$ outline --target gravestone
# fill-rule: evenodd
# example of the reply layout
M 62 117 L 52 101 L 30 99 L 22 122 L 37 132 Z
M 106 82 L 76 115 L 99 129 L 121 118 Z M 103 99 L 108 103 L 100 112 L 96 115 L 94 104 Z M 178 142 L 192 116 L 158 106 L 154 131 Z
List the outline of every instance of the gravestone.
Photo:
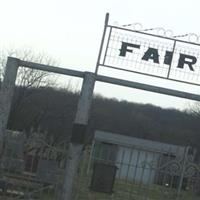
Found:
M 6 138 L 5 153 L 2 161 L 3 163 L 3 168 L 8 171 L 10 172 L 14 172 L 21 173 L 24 171 L 24 155 L 23 153 L 24 151 L 25 135 L 21 132 L 9 130 L 7 130 L 6 135 L 7 136 Z
M 92 176 L 91 187 L 90 187 L 92 191 L 98 192 L 102 192 L 111 194 L 113 191 L 113 187 L 114 185 L 117 168 L 115 165 L 108 164 L 102 163 L 95 163 L 94 166 L 93 174 Z
M 50 160 L 40 159 L 38 163 L 38 169 L 37 167 L 36 177 L 41 181 L 45 183 L 53 184 L 58 182 L 57 181 L 62 177 L 63 170 L 59 168 L 58 163 L 58 162 L 54 160 Z

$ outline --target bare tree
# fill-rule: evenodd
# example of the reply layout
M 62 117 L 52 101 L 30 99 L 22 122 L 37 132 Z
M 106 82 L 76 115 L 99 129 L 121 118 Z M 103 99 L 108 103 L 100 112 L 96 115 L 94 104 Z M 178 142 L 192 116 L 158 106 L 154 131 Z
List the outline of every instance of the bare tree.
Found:
M 18 86 L 14 96 L 14 100 L 12 104 L 11 114 L 10 117 L 9 122 L 11 129 L 13 123 L 19 112 L 23 111 L 24 104 L 28 102 L 32 94 L 30 89 L 29 88 L 51 87 L 55 86 L 56 84 L 56 76 L 44 71 L 30 69 L 28 68 L 20 67 L 18 71 L 18 77 L 17 75 L 16 85 Z M 10 49 L 8 50 L 4 50 L 0 51 L 0 82 L 3 80 L 4 74 L 7 58 L 9 56 L 16 57 L 22 60 L 50 65 L 54 65 L 56 64 L 55 60 L 48 56 L 44 53 L 37 53 L 30 49 L 20 49 L 22 50 L 14 49 Z
M 9 56 L 18 58 L 25 61 L 29 61 L 50 65 L 54 65 L 56 64 L 55 60 L 50 57 L 44 53 L 37 53 L 30 49 L 20 49 L 22 50 L 16 49 L 11 49 L 7 50 L 4 50 L 0 51 L 0 80 L 2 80 L 3 79 L 7 58 Z M 47 72 L 20 67 L 18 71 L 18 75 L 16 83 L 18 86 L 25 87 L 32 87 L 49 86 L 54 82 L 50 81 L 49 77 L 51 75 Z
M 188 109 L 185 111 L 191 114 L 196 117 L 200 118 L 200 103 L 198 102 L 195 103 L 191 105 L 190 105 L 189 109 Z

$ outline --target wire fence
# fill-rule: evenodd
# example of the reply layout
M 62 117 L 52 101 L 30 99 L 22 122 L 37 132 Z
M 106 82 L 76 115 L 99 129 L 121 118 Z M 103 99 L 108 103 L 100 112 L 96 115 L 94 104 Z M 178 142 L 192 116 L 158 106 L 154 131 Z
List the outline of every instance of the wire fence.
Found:
M 154 149 L 134 145 L 130 146 L 123 144 L 110 143 L 103 141 L 94 140 L 93 144 L 86 147 L 75 182 L 73 194 L 73 200 L 125 200 L 159 200 L 163 199 L 168 200 L 197 200 L 200 196 L 200 165 L 194 162 L 194 158 L 195 152 L 189 147 L 171 146 L 163 151 L 159 151 Z M 54 146 L 47 141 L 43 141 L 42 137 L 44 134 L 33 132 L 32 135 L 37 135 L 29 139 L 25 138 L 23 133 L 15 132 L 10 132 L 6 142 L 5 155 L 1 163 L 0 192 L 0 199 L 5 200 L 16 200 L 20 199 L 33 200 L 60 200 L 62 192 L 64 167 L 65 169 L 67 154 L 67 145 L 63 143 Z
M 60 198 L 61 191 L 63 178 L 63 174 L 67 156 L 67 148 L 65 144 L 61 143 L 53 146 L 49 141 L 45 140 L 45 133 L 38 131 L 32 131 L 29 138 L 26 138 L 25 134 L 21 132 L 7 131 L 7 138 L 5 147 L 4 154 L 1 160 L 0 192 L 0 199 L 5 200 L 17 199 L 36 200 L 56 200 Z
M 98 142 L 96 141 L 91 151 L 89 148 L 85 153 L 85 158 L 82 163 L 78 181 L 74 199 L 79 200 L 93 199 L 98 200 L 102 199 L 107 200 L 115 199 L 118 200 L 159 200 L 163 199 L 168 200 L 197 200 L 200 196 L 200 166 L 193 161 L 194 158 L 191 153 L 189 147 L 178 148 L 176 153 L 170 149 L 166 152 L 152 151 L 134 146 L 130 147 L 124 146 L 118 146 L 111 144 L 106 144 L 103 142 Z

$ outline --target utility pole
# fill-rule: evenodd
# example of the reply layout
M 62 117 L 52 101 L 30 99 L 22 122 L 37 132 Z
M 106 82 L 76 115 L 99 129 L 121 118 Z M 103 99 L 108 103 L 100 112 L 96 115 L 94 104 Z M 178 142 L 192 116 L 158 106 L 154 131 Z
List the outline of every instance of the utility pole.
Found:
M 89 114 L 91 106 L 93 96 L 93 92 L 95 83 L 95 74 L 88 72 L 86 72 L 84 78 L 81 91 L 74 123 L 72 133 L 69 149 L 67 162 L 64 175 L 64 181 L 62 195 L 62 200 L 72 200 L 73 196 L 74 184 L 75 177 L 76 178 L 79 166 L 83 153 L 83 151 L 85 143 L 85 135 L 88 123 Z

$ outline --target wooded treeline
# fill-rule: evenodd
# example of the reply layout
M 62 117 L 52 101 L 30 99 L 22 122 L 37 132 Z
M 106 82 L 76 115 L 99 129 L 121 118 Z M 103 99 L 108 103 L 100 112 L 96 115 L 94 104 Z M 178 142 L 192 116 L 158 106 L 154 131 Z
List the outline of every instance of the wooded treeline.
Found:
M 196 148 L 200 151 L 200 122 L 200 109 L 194 110 L 190 112 L 183 112 L 173 109 L 162 109 L 162 108 L 147 104 L 147 105 L 132 103 L 125 101 L 119 101 L 116 99 L 107 99 L 101 96 L 94 96 L 87 133 L 87 141 L 91 142 L 92 136 L 95 130 L 102 130 L 148 139 L 174 144 L 185 145 L 190 145 Z M 8 129 L 19 130 L 25 130 L 28 135 L 31 128 L 38 130 L 39 126 L 41 131 L 47 132 L 54 137 L 55 144 L 56 143 L 64 140 L 69 141 L 75 115 L 79 94 L 69 87 L 66 89 L 56 88 L 56 81 L 55 75 L 53 76 L 46 72 L 24 68 L 19 68 L 18 73 L 18 77 L 16 83 L 19 87 L 16 87 L 9 120 L 8 125 Z M 57 62 L 44 54 L 35 53 L 31 50 L 25 50 L 27 49 L 18 51 L 20 50 L 3 51 L 3 52 L 0 58 L 0 89 L 1 87 L 1 82 L 3 79 L 6 61 L 8 55 L 17 57 L 23 60 L 27 60 L 40 63 L 53 65 Z
M 101 96 L 94 96 L 87 134 L 87 141 L 90 142 L 95 129 L 102 130 L 148 139 L 175 144 L 184 145 L 190 145 L 200 149 L 200 129 L 199 116 L 188 112 L 183 112 L 173 109 L 164 109 L 148 104 L 138 104 L 125 101 L 119 101 L 116 99 L 108 99 Z M 24 89 L 23 87 L 16 87 L 15 93 L 10 116 L 8 126 L 9 129 L 18 130 L 24 130 L 28 131 L 31 127 L 36 128 L 40 127 L 43 130 L 54 136 L 55 142 L 66 140 L 69 140 L 75 115 L 79 94 L 75 92 L 65 89 L 56 89 L 49 87 Z

